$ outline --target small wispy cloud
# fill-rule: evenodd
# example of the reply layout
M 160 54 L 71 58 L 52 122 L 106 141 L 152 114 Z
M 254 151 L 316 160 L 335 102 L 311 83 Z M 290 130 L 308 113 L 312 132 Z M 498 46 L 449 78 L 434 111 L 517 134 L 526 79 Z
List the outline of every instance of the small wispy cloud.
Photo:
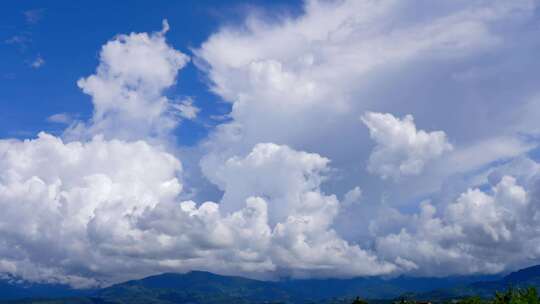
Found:
M 25 28 L 14 35 L 4 40 L 4 44 L 12 45 L 19 48 L 20 52 L 25 52 L 32 43 L 32 29 L 30 25 L 34 25 L 40 22 L 43 17 L 45 9 L 33 9 L 22 12 L 24 16 L 27 25 Z M 38 58 L 35 62 L 36 67 L 41 66 L 44 61 Z M 30 65 L 34 67 L 34 63 Z
M 178 111 L 178 115 L 186 119 L 192 120 L 195 119 L 200 111 L 200 108 L 196 107 L 193 103 L 194 103 L 193 98 L 189 97 L 177 104 L 173 104 L 173 108 Z
M 45 61 L 39 54 L 38 57 L 30 63 L 30 67 L 37 69 L 41 67 L 45 64 Z
M 35 24 L 39 22 L 43 17 L 44 11 L 44 9 L 32 9 L 23 12 L 24 15 L 27 23 L 31 24 Z
M 211 115 L 209 116 L 212 120 L 220 122 L 230 120 L 231 118 L 230 112 L 226 114 L 218 115 Z
M 6 44 L 13 45 L 19 47 L 23 52 L 31 42 L 32 40 L 27 34 L 23 33 L 22 34 L 18 34 L 13 36 L 9 38 L 4 41 Z
M 23 35 L 14 35 L 16 36 L 12 36 L 12 37 L 5 40 L 5 43 L 10 44 L 18 44 L 30 42 L 30 39 L 27 37 Z
M 72 116 L 68 113 L 58 113 L 50 116 L 45 120 L 48 122 L 53 123 L 66 124 L 70 124 L 73 120 Z

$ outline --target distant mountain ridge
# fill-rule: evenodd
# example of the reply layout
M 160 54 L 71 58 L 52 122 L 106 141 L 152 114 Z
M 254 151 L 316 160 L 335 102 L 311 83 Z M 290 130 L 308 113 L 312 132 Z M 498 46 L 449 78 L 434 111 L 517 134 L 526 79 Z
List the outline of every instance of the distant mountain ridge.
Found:
M 536 265 L 513 272 L 503 278 L 503 281 L 505 281 L 509 283 L 516 282 L 521 282 L 525 281 L 536 280 L 540 278 L 540 265 Z
M 348 279 L 295 279 L 276 281 L 260 281 L 240 277 L 216 275 L 212 273 L 199 271 L 193 271 L 185 274 L 167 273 L 122 283 L 100 290 L 97 294 L 100 298 L 111 299 L 127 296 L 159 293 L 178 298 L 189 299 L 199 294 L 204 294 L 206 298 L 211 297 L 249 300 L 250 302 L 270 302 L 275 301 L 291 303 L 302 303 L 308 301 L 318 301 L 335 298 L 350 298 L 358 296 L 375 299 L 391 299 L 408 292 L 422 292 L 492 278 L 487 276 L 475 277 L 418 278 L 412 277 L 399 277 L 391 279 L 386 279 L 375 277 L 363 277 Z
M 540 289 L 540 265 L 536 265 L 513 272 L 505 276 L 498 280 L 473 282 L 469 284 L 465 284 L 451 288 L 439 289 L 424 293 L 413 295 L 413 297 L 424 299 L 445 299 L 462 297 L 476 295 L 483 297 L 491 297 L 495 292 L 504 290 L 512 287 L 516 288 L 533 287 Z
M 520 287 L 529 285 L 540 287 L 540 265 L 519 270 L 503 277 L 497 276 L 473 276 L 440 278 L 400 277 L 389 279 L 377 277 L 364 277 L 349 279 L 317 279 L 270 281 L 262 281 L 233 276 L 224 276 L 202 271 L 194 271 L 182 274 L 176 273 L 167 273 L 151 276 L 138 280 L 129 281 L 83 294 L 77 294 L 76 290 L 60 289 L 53 295 L 35 293 L 32 286 L 21 287 L 23 291 L 31 291 L 25 297 L 42 297 L 57 298 L 61 296 L 72 298 L 51 302 L 29 301 L 12 301 L 8 303 L 67 303 L 148 304 L 155 303 L 162 304 L 185 303 L 217 304 L 232 303 L 347 303 L 347 299 L 358 296 L 369 299 L 393 299 L 404 295 L 420 299 L 444 299 L 462 297 L 470 295 L 491 296 L 495 291 L 505 289 L 510 286 Z M 3 285 L 0 281 L 0 297 L 4 300 Z M 38 286 L 43 289 L 47 286 Z M 62 292 L 68 293 L 62 296 Z M 14 293 L 10 295 L 22 295 Z
M 103 299 L 128 303 L 233 303 L 248 303 L 285 299 L 289 296 L 277 288 L 273 283 L 232 276 L 223 276 L 207 272 L 193 271 L 185 274 L 167 273 L 162 274 L 118 284 L 98 291 L 95 296 Z
M 183 274 L 167 273 L 148 277 L 138 280 L 128 281 L 95 291 L 77 294 L 77 290 L 66 289 L 51 295 L 30 291 L 25 297 L 79 297 L 78 299 L 70 298 L 67 303 L 210 303 L 293 303 L 319 302 L 330 299 L 342 299 L 360 296 L 367 298 L 393 298 L 407 292 L 422 292 L 477 281 L 482 277 L 417 278 L 413 277 L 399 277 L 391 279 L 386 279 L 374 277 L 364 277 L 349 279 L 318 279 L 270 281 L 262 281 L 232 276 L 224 276 L 202 271 L 194 271 Z M 7 298 L 0 292 L 1 299 L 12 299 L 23 296 L 25 291 L 31 290 L 22 288 L 23 292 Z

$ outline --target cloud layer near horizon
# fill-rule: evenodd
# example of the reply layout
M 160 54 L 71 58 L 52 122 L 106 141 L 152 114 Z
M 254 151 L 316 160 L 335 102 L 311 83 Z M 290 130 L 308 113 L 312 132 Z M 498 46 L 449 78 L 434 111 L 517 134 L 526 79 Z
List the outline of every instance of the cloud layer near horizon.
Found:
M 171 132 L 185 119 L 195 119 L 199 110 L 191 99 L 178 103 L 164 93 L 191 58 L 166 43 L 167 22 L 159 32 L 120 35 L 103 45 L 96 73 L 80 80 L 77 85 L 93 99 L 94 115 L 88 122 L 61 120 L 70 124 L 61 138 L 41 132 L 37 138 L 25 140 L 0 139 L 0 204 L 5 211 L 0 215 L 0 272 L 9 272 L 29 280 L 66 283 L 79 287 L 100 285 L 166 271 L 204 270 L 262 278 L 291 277 L 343 277 L 398 274 L 441 275 L 499 272 L 539 262 L 540 166 L 533 158 L 538 133 L 536 72 L 525 73 L 519 67 L 537 65 L 533 46 L 540 41 L 526 29 L 534 24 L 535 3 L 531 1 L 454 1 L 435 6 L 424 2 L 378 1 L 307 1 L 303 15 L 270 21 L 254 14 L 242 27 L 223 27 L 194 52 L 195 61 L 211 80 L 211 90 L 233 105 L 229 121 L 220 123 L 201 144 L 189 150 L 197 157 L 185 158 L 182 149 L 175 147 Z M 209 186 L 223 195 L 212 201 L 201 200 Z M 500 74 L 521 71 L 502 83 Z M 208 182 L 199 184 L 189 179 L 198 174 Z M 187 200 L 186 184 L 196 195 Z M 201 170 L 184 172 L 195 165 Z

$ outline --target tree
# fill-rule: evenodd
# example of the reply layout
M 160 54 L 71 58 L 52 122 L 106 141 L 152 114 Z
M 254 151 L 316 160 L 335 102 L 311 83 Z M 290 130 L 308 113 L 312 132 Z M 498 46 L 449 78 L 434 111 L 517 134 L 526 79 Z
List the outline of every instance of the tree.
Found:
M 532 287 L 528 287 L 530 288 L 520 290 L 520 296 L 519 294 L 520 299 L 523 303 L 534 304 L 540 304 L 540 302 L 536 288 Z
M 367 304 L 367 302 L 363 300 L 358 297 L 356 297 L 354 301 L 353 300 L 352 304 Z
M 494 304 L 540 304 L 540 300 L 537 291 L 534 287 L 530 287 L 525 289 L 518 289 L 510 288 L 504 293 L 497 292 L 492 302 Z

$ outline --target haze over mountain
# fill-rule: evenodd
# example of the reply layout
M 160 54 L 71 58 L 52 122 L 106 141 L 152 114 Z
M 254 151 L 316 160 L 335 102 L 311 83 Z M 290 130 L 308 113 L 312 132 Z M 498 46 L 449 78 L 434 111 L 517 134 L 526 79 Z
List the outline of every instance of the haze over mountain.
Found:
M 540 265 L 516 271 L 501 278 L 497 276 L 429 278 L 399 277 L 391 279 L 377 278 L 291 280 L 284 280 L 275 282 L 254 280 L 240 277 L 222 276 L 207 272 L 195 271 L 184 274 L 167 273 L 118 284 L 98 290 L 75 290 L 55 285 L 5 283 L 0 284 L 0 300 L 30 298 L 57 299 L 55 303 L 168 303 L 324 303 L 334 301 L 352 299 L 358 296 L 368 299 L 393 299 L 402 297 L 433 300 L 442 299 L 454 299 L 474 295 L 491 298 L 496 292 L 505 290 L 509 287 L 540 287 Z M 27 303 L 22 300 L 9 303 Z
M 231 276 L 223 276 L 201 271 L 193 271 L 185 274 L 167 273 L 118 284 L 98 290 L 79 290 L 71 289 L 66 286 L 22 283 L 13 280 L 0 284 L 0 300 L 29 299 L 57 299 L 58 303 L 71 303 L 70 301 L 95 301 L 92 303 L 274 303 L 300 303 L 325 302 L 340 299 L 348 300 L 359 296 L 369 299 L 393 299 L 405 294 L 417 294 L 420 298 L 429 291 L 443 289 L 452 291 L 454 287 L 467 286 L 472 282 L 484 281 L 476 284 L 495 284 L 492 286 L 502 287 L 496 277 L 476 276 L 436 278 L 420 278 L 410 277 L 386 278 L 318 279 L 263 281 Z M 534 277 L 539 278 L 539 273 L 524 275 L 512 281 L 528 282 Z M 491 279 L 492 283 L 484 282 Z

